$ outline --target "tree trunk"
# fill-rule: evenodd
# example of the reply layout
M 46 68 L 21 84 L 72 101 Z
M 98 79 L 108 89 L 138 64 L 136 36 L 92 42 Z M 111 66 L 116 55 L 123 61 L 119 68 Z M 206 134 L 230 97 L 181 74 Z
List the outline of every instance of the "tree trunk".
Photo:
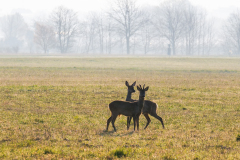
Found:
M 130 52 L 130 37 L 127 36 L 126 39 L 127 53 L 129 56 Z
M 176 54 L 175 41 L 173 41 L 172 44 L 172 52 L 175 57 Z

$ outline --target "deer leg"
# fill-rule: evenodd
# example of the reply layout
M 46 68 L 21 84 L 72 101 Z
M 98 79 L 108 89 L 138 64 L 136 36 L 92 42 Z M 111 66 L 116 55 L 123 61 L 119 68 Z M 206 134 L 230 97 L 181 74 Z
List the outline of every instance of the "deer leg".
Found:
M 156 114 L 151 114 L 151 115 L 160 121 L 164 130 L 164 127 L 165 129 L 164 124 L 162 118 L 160 117 L 155 113 Z
M 127 117 L 127 130 L 129 130 L 129 117 Z
M 112 114 L 112 125 L 114 129 L 115 133 L 116 131 L 116 129 L 114 124 L 117 117 L 118 116 L 113 116 Z
M 137 116 L 137 121 L 136 119 L 137 123 L 137 129 L 139 132 L 139 116 Z
M 112 120 L 112 116 L 107 120 L 107 124 L 106 131 L 108 131 L 109 124 Z
M 149 124 L 151 121 L 150 116 L 149 118 L 148 113 L 144 113 L 145 118 L 147 119 L 147 123 L 144 129 L 146 129 Z
M 134 125 L 134 130 L 135 132 L 136 120 L 136 116 L 133 117 Z
M 131 117 L 127 117 L 127 130 L 129 130 L 130 126 L 130 124 L 132 117 L 130 116 Z

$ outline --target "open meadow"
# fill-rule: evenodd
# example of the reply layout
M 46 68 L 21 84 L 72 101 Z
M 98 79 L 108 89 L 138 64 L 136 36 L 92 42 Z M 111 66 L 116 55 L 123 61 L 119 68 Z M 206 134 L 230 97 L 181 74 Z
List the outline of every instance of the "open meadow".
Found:
M 232 160 L 240 159 L 240 58 L 168 58 L 146 57 L 122 57 L 114 58 L 104 57 L 100 58 L 58 57 L 34 57 L 16 58 L 0 57 L 0 159 L 116 159 L 120 158 L 131 159 L 161 159 L 165 160 L 182 159 L 192 160 L 209 159 L 228 159 Z M 114 132 L 111 123 L 108 132 L 105 131 L 107 120 L 110 116 L 108 104 L 115 100 L 125 100 L 127 93 L 126 80 L 131 84 L 135 81 L 139 84 L 146 84 L 149 88 L 144 99 L 155 101 L 158 105 L 157 114 L 164 119 L 165 130 L 158 120 L 150 116 L 151 122 L 146 130 L 143 129 L 147 121 L 144 116 L 140 115 L 140 130 L 133 132 L 133 123 L 131 123 L 130 130 L 127 130 L 127 118 L 123 116 L 118 117 L 115 124 L 118 132 Z M 139 93 L 136 88 L 132 98 L 137 100 Z

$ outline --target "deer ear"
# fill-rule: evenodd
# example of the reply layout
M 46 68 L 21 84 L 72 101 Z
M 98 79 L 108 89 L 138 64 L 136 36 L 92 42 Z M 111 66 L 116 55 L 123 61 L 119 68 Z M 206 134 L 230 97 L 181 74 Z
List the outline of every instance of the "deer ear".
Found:
M 149 88 L 149 86 L 144 89 L 146 92 Z
M 136 84 L 136 81 L 132 84 L 133 88 Z
M 129 84 L 126 80 L 125 84 L 128 88 L 129 86 Z

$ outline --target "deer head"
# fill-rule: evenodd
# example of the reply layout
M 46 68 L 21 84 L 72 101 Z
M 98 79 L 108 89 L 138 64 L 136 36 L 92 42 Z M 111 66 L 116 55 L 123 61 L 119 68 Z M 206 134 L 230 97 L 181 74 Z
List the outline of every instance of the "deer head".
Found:
M 136 81 L 131 85 L 130 86 L 127 80 L 125 83 L 125 84 L 128 88 L 128 92 L 133 93 L 135 92 L 134 87 L 136 83 Z
M 142 88 L 141 85 L 137 86 L 138 91 L 140 92 L 139 96 L 141 97 L 145 97 L 145 93 L 149 88 L 150 87 L 143 88 L 145 87 L 145 83 Z

